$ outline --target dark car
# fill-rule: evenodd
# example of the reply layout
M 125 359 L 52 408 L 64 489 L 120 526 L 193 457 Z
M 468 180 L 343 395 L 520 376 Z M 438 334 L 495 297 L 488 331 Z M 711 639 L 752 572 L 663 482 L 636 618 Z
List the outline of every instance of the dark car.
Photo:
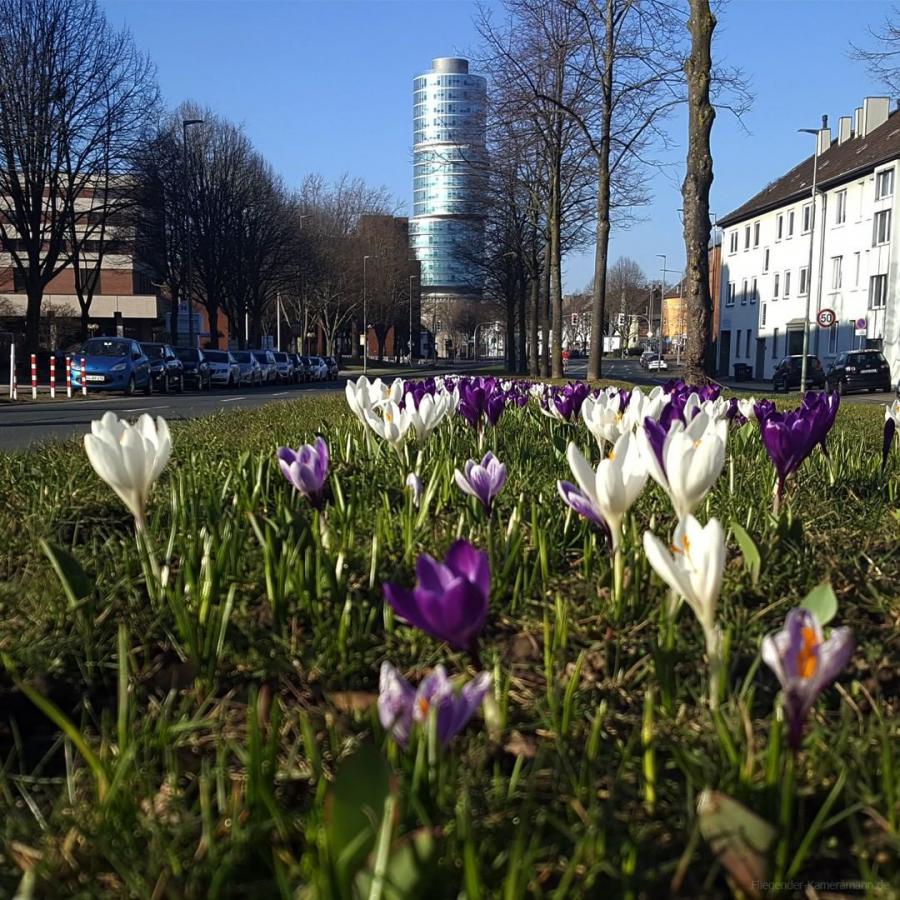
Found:
M 212 389 L 212 372 L 210 364 L 207 360 L 205 352 L 198 348 L 176 348 L 175 352 L 178 359 L 183 363 L 183 376 L 185 385 L 201 391 Z
M 141 348 L 150 360 L 151 366 L 151 375 L 154 388 L 163 392 L 167 392 L 173 389 L 181 393 L 184 388 L 184 372 L 182 363 L 171 346 L 163 343 L 142 343 Z
M 73 388 L 81 389 L 85 384 L 89 390 L 120 390 L 130 396 L 138 387 L 148 394 L 152 392 L 152 384 L 150 362 L 138 342 L 128 338 L 110 337 L 94 337 L 85 342 L 79 351 L 73 354 L 71 374 Z
M 855 390 L 882 391 L 890 391 L 892 387 L 890 368 L 881 350 L 865 350 L 849 351 L 838 354 L 827 373 L 827 382 L 829 390 L 836 390 L 842 393 Z
M 337 380 L 339 373 L 339 366 L 335 357 L 323 357 L 328 368 L 328 380 Z
M 303 364 L 303 359 L 298 353 L 289 353 L 288 355 L 294 367 L 294 382 L 298 384 L 305 383 L 308 379 L 309 373 L 307 367 Z
M 773 373 L 772 380 L 774 393 L 780 390 L 787 392 L 792 388 L 799 388 L 801 383 L 802 355 L 792 355 L 782 359 Z M 825 387 L 825 373 L 818 358 L 813 355 L 807 355 L 807 387 L 820 388 Z

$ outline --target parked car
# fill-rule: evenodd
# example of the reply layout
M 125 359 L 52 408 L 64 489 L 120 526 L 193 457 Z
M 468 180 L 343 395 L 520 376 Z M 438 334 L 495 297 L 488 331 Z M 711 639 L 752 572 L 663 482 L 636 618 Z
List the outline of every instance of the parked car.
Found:
M 138 342 L 128 338 L 108 337 L 94 337 L 85 342 L 79 351 L 73 354 L 71 374 L 73 387 L 80 390 L 85 384 L 89 390 L 121 390 L 127 395 L 133 394 L 137 388 L 149 395 L 153 387 L 150 361 Z M 84 372 L 80 367 L 84 358 Z
M 329 380 L 337 380 L 339 373 L 339 365 L 335 357 L 328 356 L 323 359 L 327 367 Z
M 185 386 L 202 391 L 212 389 L 212 375 L 210 365 L 206 357 L 206 352 L 198 348 L 175 348 L 175 354 L 182 364 L 184 382 Z
M 802 355 L 792 355 L 782 359 L 773 373 L 773 393 L 782 390 L 786 392 L 793 388 L 800 388 L 801 376 Z M 807 355 L 807 386 L 823 388 L 826 380 L 824 371 L 818 358 L 813 355 Z
M 217 386 L 224 386 L 229 388 L 236 387 L 241 383 L 241 368 L 230 351 L 209 349 L 203 351 L 205 359 L 210 371 L 211 384 Z
M 842 393 L 855 390 L 882 391 L 890 391 L 892 387 L 890 368 L 882 352 L 877 350 L 869 349 L 839 353 L 829 368 L 826 376 L 828 390 L 836 390 Z
M 657 350 L 648 348 L 643 351 L 640 357 L 639 361 L 642 368 L 648 369 L 650 361 L 658 359 L 661 356 Z
M 322 358 L 317 356 L 304 357 L 310 369 L 310 381 L 324 381 L 327 377 L 327 366 Z
M 294 368 L 294 381 L 298 384 L 306 383 L 309 379 L 309 368 L 304 364 L 302 355 L 295 353 L 287 354 L 292 361 Z
M 278 379 L 277 366 L 272 352 L 267 350 L 251 350 L 251 354 L 255 357 L 261 368 L 263 379 L 263 383 L 268 384 L 275 383 Z
M 170 345 L 161 343 L 141 343 L 141 348 L 150 360 L 151 366 L 151 373 L 154 388 L 163 392 L 168 392 L 173 389 L 181 393 L 184 388 L 184 380 L 183 365 L 176 355 L 174 349 Z
M 650 371 L 663 371 L 668 369 L 667 361 L 663 358 L 654 356 L 648 360 L 646 368 Z
M 239 369 L 238 383 L 242 385 L 246 384 L 252 386 L 263 384 L 263 370 L 254 353 L 248 350 L 241 351 L 232 351 L 231 354 L 238 365 Z
M 290 383 L 294 381 L 294 366 L 287 352 L 274 351 L 272 355 L 275 361 L 277 381 L 284 383 Z

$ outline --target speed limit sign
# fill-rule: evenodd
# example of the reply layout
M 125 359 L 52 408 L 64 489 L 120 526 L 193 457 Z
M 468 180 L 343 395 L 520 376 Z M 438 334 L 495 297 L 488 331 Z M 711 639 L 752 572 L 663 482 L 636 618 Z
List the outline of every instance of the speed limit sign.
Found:
M 836 315 L 834 311 L 827 308 L 822 308 L 817 314 L 816 320 L 818 325 L 823 328 L 830 328 L 836 321 Z

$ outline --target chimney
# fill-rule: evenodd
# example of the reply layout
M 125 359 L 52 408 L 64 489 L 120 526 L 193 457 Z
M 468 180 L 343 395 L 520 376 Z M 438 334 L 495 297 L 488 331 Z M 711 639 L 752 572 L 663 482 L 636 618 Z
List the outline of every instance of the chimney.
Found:
M 867 136 L 887 121 L 890 111 L 890 99 L 887 97 L 865 97 L 863 104 L 863 126 L 862 136 Z
M 827 115 L 823 115 L 822 120 L 822 128 L 818 131 L 817 140 L 817 152 L 820 156 L 829 149 L 831 142 L 831 131 L 828 125 L 828 119 Z
M 855 108 L 854 117 L 854 135 L 857 137 L 863 137 L 863 111 L 862 107 Z
M 841 144 L 848 140 L 852 135 L 851 117 L 848 116 L 839 118 L 838 140 L 838 144 Z

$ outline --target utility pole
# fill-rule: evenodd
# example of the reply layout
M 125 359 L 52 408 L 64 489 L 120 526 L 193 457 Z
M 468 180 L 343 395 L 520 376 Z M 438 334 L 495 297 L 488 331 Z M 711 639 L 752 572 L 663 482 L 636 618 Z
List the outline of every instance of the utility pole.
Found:
M 798 129 L 799 132 L 810 134 L 814 136 L 816 140 L 813 161 L 813 167 L 811 191 L 810 226 L 810 232 L 807 274 L 807 290 L 803 333 L 800 393 L 805 393 L 807 385 L 807 358 L 809 346 L 809 330 L 810 310 L 812 293 L 811 284 L 813 265 L 816 196 L 817 190 L 817 167 L 820 142 L 818 129 Z M 823 116 L 822 125 L 823 129 L 827 128 L 827 116 Z M 821 276 L 818 283 L 821 287 Z M 824 230 L 824 220 L 822 224 Z
M 276 350 L 281 351 L 281 311 L 280 292 L 276 292 Z

